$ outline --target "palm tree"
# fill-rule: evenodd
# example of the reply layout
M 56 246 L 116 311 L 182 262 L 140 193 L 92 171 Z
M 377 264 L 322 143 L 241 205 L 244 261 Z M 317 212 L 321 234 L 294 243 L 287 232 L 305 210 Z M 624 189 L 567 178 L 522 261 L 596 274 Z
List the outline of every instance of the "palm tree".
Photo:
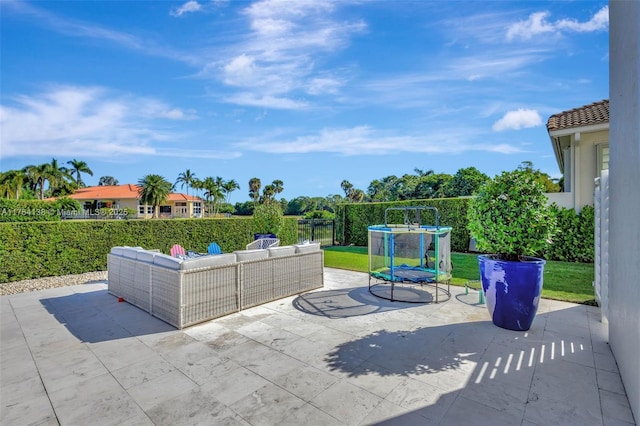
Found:
M 274 196 L 282 192 L 283 190 L 283 181 L 281 180 L 274 180 L 272 183 L 272 184 L 274 188 Z
M 241 189 L 240 188 L 239 184 L 234 180 L 232 179 L 224 183 L 223 188 L 224 191 L 226 195 L 225 200 L 225 202 L 229 203 L 230 193 L 237 189 Z
M 180 173 L 174 185 L 181 183 L 181 188 L 185 186 L 186 184 L 186 192 L 188 196 L 189 194 L 189 188 L 194 182 L 196 178 L 195 177 L 195 173 L 193 173 L 188 169 L 181 173 Z
M 120 183 L 119 182 L 118 180 L 111 176 L 102 176 L 99 180 L 98 186 L 116 186 Z
M 44 180 L 48 181 L 49 185 L 47 192 L 49 196 L 60 195 L 65 195 L 73 191 L 75 185 L 71 185 L 72 181 L 75 183 L 71 174 L 67 168 L 63 166 L 59 166 L 57 159 L 52 158 L 51 163 L 44 163 Z M 44 181 L 41 190 L 43 192 Z M 42 196 L 44 197 L 44 193 L 41 192 Z
M 419 177 L 423 177 L 432 175 L 435 173 L 433 172 L 435 171 L 431 170 L 424 171 L 418 168 L 414 168 L 414 170 L 417 174 Z
M 29 186 L 34 192 L 38 191 L 39 199 L 44 199 L 44 185 L 48 175 L 48 164 L 44 164 L 37 165 L 30 165 L 26 166 L 23 170 L 26 174 Z
M 75 174 L 75 181 L 78 187 L 80 188 L 85 186 L 83 182 L 81 177 L 81 173 L 86 173 L 93 177 L 93 172 L 88 166 L 86 162 L 79 160 L 74 159 L 66 162 L 72 166 L 68 170 L 70 174 Z
M 353 189 L 353 184 L 352 184 L 347 180 L 343 180 L 341 183 L 341 187 L 342 189 L 345 193 L 345 197 L 348 198 Z
M 254 203 L 254 208 L 258 201 L 259 195 L 260 197 L 261 182 L 259 178 L 253 178 L 249 179 L 249 196 L 253 199 Z
M 365 197 L 365 194 L 363 190 L 359 189 L 354 189 L 356 190 L 351 191 L 349 198 L 352 202 L 358 203 L 363 201 Z
M 269 204 L 272 200 L 275 195 L 275 186 L 271 184 L 265 186 L 263 190 L 262 203 L 267 204 Z
M 6 172 L 0 172 L 0 196 L 8 198 L 12 198 L 19 199 L 26 179 L 26 175 L 24 171 L 20 170 L 9 170 Z
M 146 175 L 137 182 L 140 186 L 139 190 L 140 202 L 141 204 L 154 206 L 154 217 L 158 218 L 158 207 L 166 201 L 170 192 L 171 192 L 172 184 L 163 177 L 155 174 L 149 174 L 151 175 Z

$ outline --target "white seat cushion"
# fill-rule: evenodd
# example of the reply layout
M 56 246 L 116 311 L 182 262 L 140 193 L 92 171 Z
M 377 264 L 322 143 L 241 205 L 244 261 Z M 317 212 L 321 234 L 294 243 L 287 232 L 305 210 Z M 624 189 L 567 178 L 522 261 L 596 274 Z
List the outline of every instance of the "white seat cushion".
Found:
M 269 252 L 265 249 L 256 249 L 254 250 L 242 250 L 234 251 L 237 257 L 238 262 L 248 261 L 253 260 L 265 259 L 269 257 Z
M 296 253 L 300 254 L 302 253 L 306 253 L 318 251 L 320 250 L 320 243 L 307 243 L 305 244 L 299 244 L 295 245 L 296 249 Z
M 272 247 L 267 249 L 269 253 L 269 257 L 274 257 L 285 256 L 294 255 L 296 252 L 296 247 L 292 246 L 282 246 L 280 247 Z
M 154 256 L 153 263 L 156 265 L 176 270 L 179 270 L 181 264 L 183 260 L 161 253 L 159 253 Z
M 210 267 L 232 264 L 236 262 L 236 254 L 232 253 L 226 253 L 228 254 L 209 255 L 205 255 L 197 257 L 184 260 L 180 266 L 180 270 L 187 270 Z

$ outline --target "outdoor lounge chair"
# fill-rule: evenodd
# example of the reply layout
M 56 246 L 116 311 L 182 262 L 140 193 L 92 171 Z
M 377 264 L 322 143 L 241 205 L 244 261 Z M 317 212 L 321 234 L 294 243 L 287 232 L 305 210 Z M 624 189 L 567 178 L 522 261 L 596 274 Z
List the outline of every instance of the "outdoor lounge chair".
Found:
M 184 248 L 180 245 L 178 244 L 176 244 L 172 246 L 170 250 L 170 255 L 173 257 L 186 256 L 186 252 Z
M 280 240 L 276 238 L 260 238 L 246 245 L 246 250 L 259 249 L 265 249 L 269 248 L 278 247 Z
M 220 247 L 217 243 L 213 242 L 211 243 L 210 243 L 207 250 L 208 254 L 212 255 L 221 254 L 223 253 Z

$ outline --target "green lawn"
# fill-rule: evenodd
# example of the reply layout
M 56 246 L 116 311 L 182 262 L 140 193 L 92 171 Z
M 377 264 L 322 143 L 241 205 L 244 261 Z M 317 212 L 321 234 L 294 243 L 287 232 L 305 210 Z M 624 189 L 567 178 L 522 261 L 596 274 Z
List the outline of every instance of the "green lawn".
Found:
M 594 279 L 594 265 L 590 263 L 577 263 L 553 261 L 548 261 L 545 266 L 543 289 L 542 297 L 576 303 L 595 304 L 594 293 L 592 283 Z M 323 247 L 325 254 L 324 261 L 326 267 L 350 270 L 368 273 L 368 247 L 341 246 Z M 451 284 L 461 286 L 471 280 L 475 281 L 479 279 L 479 272 L 476 254 L 458 253 L 452 253 L 453 273 Z

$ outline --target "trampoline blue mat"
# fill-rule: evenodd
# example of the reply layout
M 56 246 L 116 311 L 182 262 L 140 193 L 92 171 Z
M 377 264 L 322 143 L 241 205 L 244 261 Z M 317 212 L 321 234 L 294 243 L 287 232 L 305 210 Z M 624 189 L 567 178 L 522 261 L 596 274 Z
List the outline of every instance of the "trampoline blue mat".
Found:
M 392 277 L 390 269 L 369 272 L 371 276 L 388 281 L 400 282 L 407 281 L 416 283 L 425 282 L 431 282 L 435 281 L 436 272 L 432 269 L 402 265 L 394 268 Z

